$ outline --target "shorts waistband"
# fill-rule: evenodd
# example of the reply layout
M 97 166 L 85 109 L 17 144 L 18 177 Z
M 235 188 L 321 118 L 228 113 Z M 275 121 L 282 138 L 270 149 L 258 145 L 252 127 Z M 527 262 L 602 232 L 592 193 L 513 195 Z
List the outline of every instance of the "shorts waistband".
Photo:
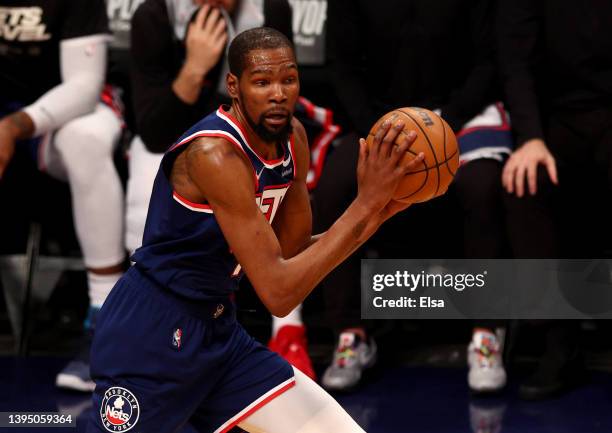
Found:
M 233 302 L 227 297 L 208 300 L 200 300 L 185 298 L 165 288 L 144 274 L 133 266 L 124 274 L 124 278 L 128 279 L 136 289 L 146 290 L 149 294 L 156 297 L 161 300 L 177 307 L 181 310 L 201 320 L 213 320 L 221 318 L 235 318 L 235 307 Z

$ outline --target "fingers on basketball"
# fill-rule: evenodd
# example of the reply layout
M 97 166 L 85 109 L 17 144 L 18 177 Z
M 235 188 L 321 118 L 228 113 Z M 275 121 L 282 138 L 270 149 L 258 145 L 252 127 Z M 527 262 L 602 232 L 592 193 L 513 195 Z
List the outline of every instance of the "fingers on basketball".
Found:
M 459 152 L 456 138 L 450 126 L 439 116 L 431 111 L 420 108 L 412 107 L 393 110 L 379 119 L 372 128 L 366 140 L 369 149 L 376 147 L 376 142 L 380 135 L 381 126 L 385 120 L 391 120 L 394 124 L 399 121 L 404 122 L 404 127 L 398 134 L 396 145 L 401 147 L 405 142 L 410 142 L 410 146 L 405 149 L 403 158 L 399 165 L 406 167 L 406 173 L 400 182 L 394 197 L 395 200 L 410 203 L 417 203 L 429 200 L 445 193 L 454 178 L 459 166 Z M 412 136 L 416 131 L 416 137 Z

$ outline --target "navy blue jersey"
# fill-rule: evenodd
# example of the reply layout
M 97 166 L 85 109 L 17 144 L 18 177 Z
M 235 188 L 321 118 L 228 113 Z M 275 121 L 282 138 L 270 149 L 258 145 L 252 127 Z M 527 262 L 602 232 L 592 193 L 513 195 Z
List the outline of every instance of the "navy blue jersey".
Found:
M 253 198 L 268 220 L 272 221 L 296 173 L 292 136 L 288 142 L 282 144 L 282 157 L 275 160 L 266 160 L 257 154 L 247 140 L 247 135 L 241 124 L 221 106 L 217 111 L 204 118 L 188 130 L 164 155 L 153 188 L 143 239 L 143 244 L 132 257 L 136 267 L 160 285 L 182 296 L 194 299 L 208 300 L 226 297 L 237 288 L 241 273 L 240 268 L 227 243 L 210 206 L 205 203 L 193 203 L 179 195 L 173 188 L 169 180 L 173 164 L 179 154 L 186 148 L 188 143 L 199 137 L 220 137 L 229 141 L 248 157 L 252 165 L 255 184 Z

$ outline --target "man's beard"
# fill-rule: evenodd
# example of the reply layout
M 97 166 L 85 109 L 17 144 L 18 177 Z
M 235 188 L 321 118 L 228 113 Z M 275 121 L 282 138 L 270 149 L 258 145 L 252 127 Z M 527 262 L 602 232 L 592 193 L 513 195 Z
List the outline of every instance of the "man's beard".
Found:
M 257 123 L 251 118 L 245 108 L 244 112 L 244 116 L 252 129 L 264 142 L 271 143 L 283 143 L 287 141 L 292 131 L 292 114 L 288 113 L 286 124 L 276 131 L 269 130 L 264 123 L 265 112 L 260 116 Z

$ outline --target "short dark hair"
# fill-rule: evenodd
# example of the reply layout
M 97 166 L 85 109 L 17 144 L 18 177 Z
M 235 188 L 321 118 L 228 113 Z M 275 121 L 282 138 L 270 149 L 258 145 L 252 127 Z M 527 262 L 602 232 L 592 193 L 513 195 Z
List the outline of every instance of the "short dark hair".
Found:
M 258 27 L 243 32 L 237 35 L 230 44 L 228 56 L 229 69 L 231 73 L 235 75 L 239 78 L 246 67 L 246 55 L 253 50 L 274 49 L 287 47 L 293 51 L 293 45 L 289 39 L 280 32 L 272 28 L 266 27 Z

